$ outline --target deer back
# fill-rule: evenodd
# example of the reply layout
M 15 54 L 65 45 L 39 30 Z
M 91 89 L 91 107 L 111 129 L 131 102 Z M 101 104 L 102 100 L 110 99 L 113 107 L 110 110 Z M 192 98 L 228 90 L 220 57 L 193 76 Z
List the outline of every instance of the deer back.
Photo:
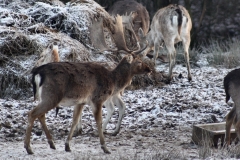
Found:
M 49 63 L 32 70 L 33 76 L 32 81 L 34 89 L 34 94 L 35 96 L 37 91 L 36 76 L 39 75 L 40 79 L 39 87 L 42 87 L 42 94 L 40 93 L 39 95 L 42 100 L 47 98 L 43 96 L 48 96 L 50 95 L 58 101 L 60 101 L 63 99 L 69 99 L 81 102 L 82 103 L 87 103 L 93 99 L 98 100 L 105 100 L 111 93 L 112 95 L 113 87 L 114 83 L 109 75 L 110 72 L 102 66 L 98 64 L 94 63 L 79 63 L 61 62 L 56 63 Z
M 240 92 L 239 94 L 240 84 L 240 69 L 237 69 L 233 70 L 227 74 L 224 78 L 224 87 L 226 95 L 226 104 L 229 100 L 231 96 L 233 100 L 233 101 L 240 98 Z
M 157 35 L 159 36 L 159 38 L 164 40 L 164 42 L 166 38 L 174 37 L 176 39 L 175 42 L 181 41 L 181 36 L 190 36 L 190 31 L 192 27 L 192 24 L 191 19 L 188 12 L 183 6 L 179 5 L 172 4 L 168 6 L 160 9 L 157 12 L 154 16 L 152 20 L 151 29 L 151 38 L 152 38 Z

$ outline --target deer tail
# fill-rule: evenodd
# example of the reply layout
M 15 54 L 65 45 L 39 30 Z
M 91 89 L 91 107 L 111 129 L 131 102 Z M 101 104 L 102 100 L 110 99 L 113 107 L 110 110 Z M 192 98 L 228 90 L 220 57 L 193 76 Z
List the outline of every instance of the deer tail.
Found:
M 58 46 L 57 45 L 53 45 L 53 47 L 52 54 L 54 58 L 53 57 L 54 61 L 55 62 L 59 62 L 60 60 L 58 50 Z
M 178 5 L 175 11 L 177 12 L 178 16 L 178 31 L 179 35 L 180 35 L 182 23 L 183 21 L 183 17 L 182 12 L 179 6 Z

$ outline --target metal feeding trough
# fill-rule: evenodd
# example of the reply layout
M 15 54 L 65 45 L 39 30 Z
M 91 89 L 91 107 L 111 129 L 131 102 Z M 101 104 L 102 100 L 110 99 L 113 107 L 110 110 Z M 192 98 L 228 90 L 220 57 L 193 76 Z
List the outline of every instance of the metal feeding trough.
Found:
M 194 125 L 193 128 L 192 135 L 192 139 L 195 144 L 202 145 L 208 143 L 213 146 L 216 147 L 218 147 L 219 139 L 221 143 L 222 146 L 224 144 L 225 132 L 225 122 L 223 122 L 221 123 L 201 124 Z M 234 126 L 232 126 L 231 131 L 231 142 L 234 141 L 237 136 L 236 135 L 235 131 Z

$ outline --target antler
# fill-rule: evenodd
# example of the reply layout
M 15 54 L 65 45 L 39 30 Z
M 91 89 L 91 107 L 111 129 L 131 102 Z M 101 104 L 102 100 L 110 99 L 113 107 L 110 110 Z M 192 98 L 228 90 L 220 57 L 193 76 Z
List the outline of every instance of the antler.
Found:
M 99 52 L 108 51 L 118 51 L 113 49 L 112 49 L 108 47 L 105 41 L 103 27 L 103 17 L 101 17 L 97 20 L 98 19 L 93 19 L 92 22 L 92 24 L 89 29 L 90 33 L 90 37 L 93 45 L 101 51 Z
M 121 16 L 117 14 L 118 15 L 114 17 L 115 22 L 114 25 L 114 33 L 112 35 L 116 45 L 118 49 L 119 50 L 123 50 L 127 52 L 131 52 L 132 51 L 127 48 L 124 34 L 124 29 L 122 21 L 123 21 L 122 16 Z
M 137 42 L 138 46 L 140 49 L 137 50 L 132 52 L 133 54 L 137 55 L 146 49 L 148 45 L 148 42 L 147 39 L 143 48 L 140 48 L 139 42 Z
M 128 16 L 127 13 L 123 16 L 122 15 L 122 19 L 125 29 L 126 29 L 130 31 L 134 38 L 137 43 L 137 50 L 135 51 L 140 51 L 141 49 L 139 44 L 138 39 L 136 35 L 134 30 L 133 29 L 133 21 L 137 16 L 138 15 L 137 12 L 131 12 Z

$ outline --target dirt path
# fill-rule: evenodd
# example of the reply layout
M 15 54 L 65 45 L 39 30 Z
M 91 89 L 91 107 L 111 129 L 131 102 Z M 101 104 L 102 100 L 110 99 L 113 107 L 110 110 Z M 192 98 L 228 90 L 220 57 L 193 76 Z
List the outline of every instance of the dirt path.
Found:
M 23 146 L 23 141 L 16 141 L 12 142 L 8 141 L 2 142 L 0 144 L 0 157 L 3 159 L 71 159 L 135 159 L 133 158 L 140 159 L 156 158 L 158 157 L 174 159 L 175 158 L 198 158 L 198 151 L 197 147 L 191 143 L 191 134 L 189 131 L 192 129 L 188 127 L 182 127 L 180 130 L 178 126 L 177 128 L 168 128 L 164 130 L 157 128 L 145 129 L 141 129 L 129 131 L 123 129 L 120 134 L 115 137 L 108 134 L 105 134 L 107 146 L 111 151 L 111 155 L 104 154 L 100 147 L 99 141 L 98 137 L 92 136 L 90 134 L 86 134 L 73 138 L 71 145 L 72 152 L 65 152 L 64 147 L 64 139 L 59 140 L 55 140 L 56 150 L 50 149 L 45 138 L 43 134 L 41 139 L 34 140 L 31 142 L 34 153 L 33 155 L 28 155 Z

